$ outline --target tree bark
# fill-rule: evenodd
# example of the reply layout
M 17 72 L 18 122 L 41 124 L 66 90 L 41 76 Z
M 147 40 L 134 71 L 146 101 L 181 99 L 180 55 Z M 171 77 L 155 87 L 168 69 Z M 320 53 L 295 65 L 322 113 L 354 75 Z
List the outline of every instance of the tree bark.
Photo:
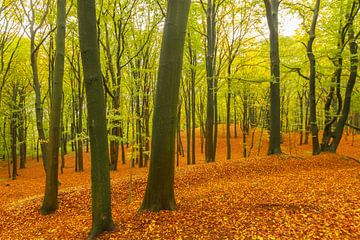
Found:
M 20 94 L 19 105 L 19 113 L 18 120 L 19 118 L 18 137 L 19 143 L 20 165 L 20 169 L 21 169 L 25 168 L 26 164 L 26 157 L 27 153 L 26 148 L 27 150 L 26 138 L 27 132 L 26 121 L 25 98 L 25 92 L 26 91 L 22 90 L 18 93 Z
M 313 43 L 315 39 L 315 33 L 319 10 L 320 4 L 320 0 L 317 0 L 316 3 L 313 15 L 313 19 L 309 33 L 309 38 L 307 46 L 307 53 L 310 64 L 309 88 L 310 118 L 310 122 L 312 137 L 312 151 L 313 155 L 318 155 L 320 152 L 320 148 L 318 136 L 318 130 L 316 108 L 316 64 L 315 57 L 313 53 Z
M 96 7 L 95 0 L 78 0 L 79 35 L 84 79 L 85 83 L 88 114 L 88 124 L 91 149 L 91 168 L 92 202 L 92 228 L 90 234 L 90 238 L 94 238 L 100 233 L 114 229 L 114 224 L 112 219 L 111 206 L 110 181 L 109 158 L 106 119 L 106 107 L 100 61 L 100 56 L 98 46 L 96 22 Z
M 13 86 L 12 94 L 11 111 L 10 131 L 11 141 L 11 146 L 12 166 L 12 179 L 15 180 L 17 176 L 17 150 L 16 146 L 17 142 L 17 130 L 16 132 L 17 126 L 17 121 L 18 115 L 17 113 L 18 109 L 17 102 L 18 88 L 16 84 L 15 86 Z
M 281 153 L 281 149 L 280 145 L 281 141 L 281 130 L 280 107 L 280 61 L 279 52 L 278 19 L 278 14 L 279 0 L 264 0 L 266 11 L 267 20 L 270 32 L 270 48 L 271 70 L 270 95 L 270 114 L 271 118 L 270 131 L 270 136 L 268 152 L 269 155 L 273 154 L 277 154 Z
M 179 99 L 180 78 L 181 78 L 186 27 L 190 5 L 190 0 L 169 0 L 168 4 L 163 36 L 158 74 L 153 122 L 152 136 L 151 159 L 147 186 L 141 209 L 142 210 L 158 211 L 163 210 L 174 210 L 176 207 L 174 192 L 174 168 L 175 146 L 175 141 L 177 121 L 177 110 Z
M 214 132 L 215 114 L 214 110 L 215 102 L 214 88 L 215 66 L 215 44 L 216 38 L 215 25 L 216 27 L 215 18 L 216 15 L 215 10 L 215 4 L 213 0 L 208 0 L 207 7 L 206 17 L 207 27 L 207 38 L 206 61 L 207 87 L 207 96 L 206 119 L 205 144 L 205 154 L 206 162 L 215 162 L 214 155 L 215 157 L 214 146 Z
M 49 137 L 47 166 L 46 176 L 45 195 L 41 209 L 41 213 L 46 215 L 53 212 L 57 209 L 58 205 L 58 160 L 60 143 L 61 125 L 61 110 L 62 98 L 63 84 L 64 66 L 65 44 L 66 9 L 66 0 L 57 0 L 57 24 L 56 45 L 55 68 L 55 74 L 52 85 L 52 102 L 50 116 L 50 126 Z
M 343 134 L 343 130 L 349 115 L 351 103 L 352 94 L 354 86 L 356 81 L 358 70 L 358 66 L 359 62 L 358 57 L 358 46 L 355 37 L 353 26 L 351 26 L 348 33 L 349 37 L 350 53 L 350 74 L 346 89 L 343 107 L 341 116 L 336 126 L 336 134 L 331 146 L 331 150 L 335 153 L 341 140 Z

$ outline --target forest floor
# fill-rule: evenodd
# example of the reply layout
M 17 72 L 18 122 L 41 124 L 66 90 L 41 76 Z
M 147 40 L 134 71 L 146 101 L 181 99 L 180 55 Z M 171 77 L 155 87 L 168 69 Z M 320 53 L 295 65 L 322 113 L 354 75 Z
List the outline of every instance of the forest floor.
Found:
M 118 171 L 111 173 L 112 202 L 113 219 L 117 227 L 115 231 L 101 235 L 99 239 L 327 239 L 360 239 L 360 165 L 357 159 L 360 159 L 360 135 L 343 141 L 337 154 L 324 153 L 318 156 L 311 156 L 310 145 L 298 146 L 298 136 L 294 134 L 285 136 L 282 149 L 285 154 L 276 156 L 266 156 L 266 135 L 258 157 L 256 147 L 252 151 L 250 157 L 246 159 L 242 158 L 242 137 L 232 139 L 232 160 L 226 160 L 226 147 L 223 127 L 221 126 L 218 144 L 217 163 L 204 164 L 204 155 L 197 151 L 197 165 L 186 166 L 186 158 L 181 158 L 180 167 L 176 167 L 175 191 L 178 208 L 176 211 L 165 211 L 158 213 L 138 213 L 146 185 L 147 169 L 132 168 L 132 185 L 130 194 L 130 169 L 128 165 L 122 165 Z M 60 177 L 59 209 L 56 213 L 48 216 L 41 216 L 39 212 L 44 190 L 44 172 L 41 164 L 32 159 L 27 162 L 27 168 L 19 171 L 17 180 L 9 180 L 7 176 L 7 164 L 0 163 L 0 239 L 85 239 L 91 227 L 91 197 L 89 155 L 85 152 L 85 171 L 80 173 L 74 172 L 74 158 L 72 154 L 67 155 L 65 172 Z M 258 144 L 260 138 L 256 137 L 254 143 Z M 289 145 L 289 136 L 293 139 Z M 196 147 L 200 149 L 199 142 Z

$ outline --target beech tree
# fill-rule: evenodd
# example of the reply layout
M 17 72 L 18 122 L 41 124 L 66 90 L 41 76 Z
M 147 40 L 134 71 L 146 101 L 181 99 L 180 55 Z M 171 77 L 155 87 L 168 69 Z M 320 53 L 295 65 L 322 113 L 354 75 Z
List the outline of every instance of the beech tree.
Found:
M 318 137 L 318 131 L 316 111 L 316 64 L 315 57 L 313 51 L 313 43 L 315 39 L 315 35 L 316 25 L 318 17 L 320 5 L 320 0 L 316 0 L 315 7 L 313 11 L 313 17 L 311 25 L 309 32 L 309 38 L 307 46 L 307 53 L 309 61 L 310 66 L 309 87 L 309 95 L 310 117 L 310 121 L 312 137 L 312 150 L 314 156 L 320 153 L 320 147 Z
M 88 124 L 91 149 L 91 172 L 92 194 L 92 229 L 90 233 L 90 238 L 93 238 L 104 231 L 114 230 L 114 224 L 112 218 L 111 207 L 110 184 L 110 179 L 109 158 L 106 119 L 106 108 L 100 61 L 100 56 L 98 46 L 96 19 L 96 9 L 95 0 L 78 0 L 78 10 L 79 36 L 84 78 L 85 82 L 88 116 Z
M 56 24 L 57 28 L 56 41 L 55 71 L 55 75 L 53 79 L 52 92 L 52 102 L 50 116 L 50 129 L 49 134 L 48 155 L 47 164 L 45 194 L 43 203 L 41 209 L 41 214 L 48 214 L 53 212 L 57 209 L 58 203 L 57 199 L 58 191 L 58 160 L 60 141 L 60 131 L 61 109 L 63 89 L 64 62 L 65 48 L 65 36 L 66 14 L 66 0 L 57 0 L 57 19 Z
M 46 171 L 47 153 L 48 155 L 47 147 L 47 143 L 46 136 L 44 128 L 42 99 L 41 84 L 39 76 L 38 61 L 38 54 L 41 47 L 51 31 L 47 34 L 43 33 L 39 34 L 39 32 L 44 25 L 49 12 L 50 1 L 30 1 L 28 7 L 26 2 L 22 0 L 20 2 L 24 13 L 26 17 L 26 21 L 29 23 L 29 31 L 27 34 L 30 39 L 30 55 L 32 74 L 33 86 L 35 93 L 35 102 L 36 124 L 37 129 L 38 133 L 38 140 L 40 144 L 44 168 Z M 41 8 L 42 12 L 38 12 Z M 41 39 L 38 42 L 37 39 Z
M 177 122 L 177 111 L 179 96 L 180 81 L 182 70 L 183 57 L 186 29 L 190 4 L 191 0 L 169 0 L 168 3 L 162 42 L 157 84 L 153 120 L 150 167 L 147 186 L 141 209 L 142 210 L 158 211 L 163 210 L 174 210 L 176 207 L 174 192 L 174 165 L 175 143 L 175 138 Z
M 216 104 L 215 93 L 215 81 L 216 45 L 216 11 L 217 5 L 215 0 L 208 0 L 207 5 L 201 0 L 201 2 L 203 9 L 206 14 L 206 66 L 207 88 L 207 99 L 206 112 L 205 151 L 205 157 L 207 162 L 214 162 L 216 153 L 215 154 L 214 135 L 214 124 L 216 120 L 215 111 Z
M 356 18 L 359 14 L 360 8 L 360 4 L 358 0 L 355 0 L 347 2 L 348 9 L 345 13 L 345 23 L 343 23 L 342 16 L 340 16 L 340 21 L 338 33 L 339 33 L 337 45 L 337 49 L 335 57 L 331 58 L 332 61 L 335 68 L 332 79 L 332 85 L 330 88 L 325 105 L 325 125 L 321 147 L 323 151 L 327 151 L 336 152 L 342 138 L 345 125 L 348 124 L 347 122 L 350 111 L 352 97 L 355 84 L 358 74 L 358 66 L 359 62 L 358 55 L 358 44 L 357 42 L 360 34 L 359 32 L 355 33 L 355 29 Z M 343 77 L 344 52 L 346 48 L 347 45 L 350 53 L 349 56 L 349 73 L 344 96 L 341 93 L 341 81 Z M 333 116 L 330 115 L 330 108 L 332 105 L 336 105 L 336 114 Z M 355 129 L 358 127 L 350 125 L 350 127 Z
M 270 136 L 268 152 L 269 155 L 281 153 L 281 149 L 280 145 L 281 139 L 281 130 L 280 107 L 280 68 L 279 45 L 278 22 L 278 9 L 280 4 L 279 0 L 264 0 L 265 5 L 266 9 L 266 14 L 268 25 L 270 32 L 270 48 L 271 70 L 270 95 Z

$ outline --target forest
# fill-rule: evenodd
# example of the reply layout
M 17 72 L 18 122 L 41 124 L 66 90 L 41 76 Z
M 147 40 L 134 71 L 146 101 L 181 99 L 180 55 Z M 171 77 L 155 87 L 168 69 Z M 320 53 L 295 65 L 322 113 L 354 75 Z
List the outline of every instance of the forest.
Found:
M 84 0 L 0 0 L 0 239 L 360 239 L 360 98 L 358 41 L 360 37 L 360 0 Z

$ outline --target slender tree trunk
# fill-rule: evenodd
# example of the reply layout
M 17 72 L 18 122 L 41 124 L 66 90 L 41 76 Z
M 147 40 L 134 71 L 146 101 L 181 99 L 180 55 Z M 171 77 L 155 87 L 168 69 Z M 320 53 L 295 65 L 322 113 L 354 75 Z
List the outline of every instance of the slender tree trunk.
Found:
M 78 114 L 76 127 L 77 137 L 77 147 L 78 167 L 78 171 L 81 172 L 84 170 L 83 161 L 83 103 L 84 97 L 83 84 L 80 77 L 78 79 Z M 79 75 L 80 76 L 80 67 L 80 63 L 78 63 Z
M 196 137 L 195 133 L 196 127 L 196 115 L 195 117 L 196 111 L 196 103 L 195 82 L 196 74 L 195 69 L 193 73 L 192 72 L 191 89 L 191 106 L 192 128 L 192 148 L 191 146 L 192 153 L 191 162 L 192 164 L 196 164 L 196 146 L 195 148 L 196 141 Z
M 186 81 L 182 81 L 182 83 L 184 99 L 185 120 L 186 134 L 186 151 L 187 165 L 190 165 L 191 163 L 191 115 L 190 111 L 191 105 L 191 100 L 190 87 L 188 83 L 187 78 Z
M 299 105 L 300 109 L 300 117 L 299 121 L 300 123 L 299 125 L 300 129 L 299 133 L 300 131 L 300 136 L 299 145 L 302 145 L 303 143 L 303 136 L 304 126 L 304 122 L 303 105 L 303 94 L 300 94 L 300 92 L 298 92 Z
M 304 144 L 307 145 L 309 141 L 309 136 L 310 132 L 309 121 L 310 121 L 309 116 L 309 97 L 308 99 L 307 95 L 305 91 L 305 104 L 306 102 L 305 111 L 305 124 L 304 129 L 305 127 L 305 133 Z
M 63 95 L 63 101 L 61 113 L 61 139 L 60 137 L 61 147 L 60 151 L 61 158 L 61 160 L 60 171 L 62 175 L 64 173 L 65 163 L 65 157 L 64 140 L 64 135 L 65 137 L 64 130 L 64 93 Z
M 243 104 L 243 139 L 243 157 L 246 158 L 247 156 L 247 137 L 249 129 L 248 124 L 248 98 L 247 93 L 244 93 Z
M 236 103 L 236 99 L 234 95 L 233 97 L 233 101 L 234 105 L 233 103 L 234 113 L 234 138 L 237 138 L 238 134 L 237 136 L 237 118 Z
M 41 86 L 39 80 L 38 72 L 37 53 L 39 53 L 35 49 L 35 35 L 31 40 L 31 63 L 33 78 L 33 85 L 35 92 L 35 105 L 36 123 L 41 151 L 42 155 L 43 165 L 46 172 L 47 152 L 47 147 L 45 133 L 43 125 L 43 111 L 41 99 Z
M 214 144 L 213 151 L 213 159 L 215 162 L 216 156 L 217 145 L 218 129 L 218 123 L 220 122 L 219 118 L 218 107 L 217 91 L 218 85 L 218 81 L 217 76 L 216 79 L 214 81 L 214 132 L 213 139 Z
M 26 120 L 25 99 L 25 94 L 24 90 L 20 90 L 19 111 L 19 117 L 18 115 L 19 123 L 18 133 L 20 160 L 20 169 L 21 169 L 25 168 L 26 164 L 26 157 L 27 153 L 26 148 L 27 150 L 26 137 Z
M 203 155 L 204 151 L 204 141 L 205 133 L 204 118 L 203 120 L 204 112 L 204 108 L 203 104 L 204 105 L 201 99 L 199 100 L 200 102 L 199 112 L 200 126 L 200 142 L 201 152 Z
M 117 139 L 115 139 L 110 141 L 110 154 L 111 170 L 117 170 L 118 162 L 119 144 L 119 140 Z M 112 100 L 112 108 L 114 111 L 115 112 L 119 111 L 120 105 L 120 100 L 119 96 L 114 96 L 114 97 Z M 119 124 L 119 123 L 120 122 L 115 120 L 113 123 L 115 125 L 111 130 L 111 134 L 116 137 L 115 138 L 119 136 L 118 130 L 119 132 L 119 126 L 115 126 Z M 115 117 L 116 116 L 119 114 L 115 113 Z
M 189 97 L 190 104 L 191 108 L 191 157 L 191 164 L 195 164 L 196 162 L 196 150 L 195 146 L 196 142 L 196 137 L 195 133 L 196 127 L 196 90 L 195 85 L 197 70 L 196 72 L 197 62 L 197 53 L 195 49 L 193 49 L 192 44 L 191 34 L 189 32 L 188 34 L 188 46 L 189 60 L 191 67 L 190 72 L 191 78 L 190 87 L 191 97 Z
M 349 115 L 351 103 L 352 94 L 353 90 L 356 80 L 358 72 L 358 66 L 359 62 L 358 55 L 358 46 L 355 37 L 353 26 L 351 25 L 349 29 L 348 37 L 349 41 L 350 49 L 350 74 L 346 89 L 345 94 L 344 102 L 341 116 L 337 124 L 336 129 L 336 134 L 331 146 L 331 150 L 335 153 L 341 140 L 343 134 L 343 130 Z
M 92 229 L 90 233 L 90 238 L 94 238 L 100 233 L 114 229 L 114 224 L 112 219 L 111 206 L 110 183 L 109 158 L 106 121 L 106 106 L 102 78 L 96 26 L 96 7 L 95 0 L 78 0 L 79 35 L 83 70 L 86 92 L 86 98 L 88 114 L 88 122 L 89 134 L 91 145 L 91 171 L 92 193 Z
M 207 38 L 206 61 L 207 87 L 207 96 L 206 119 L 205 144 L 205 154 L 206 162 L 214 162 L 215 151 L 214 150 L 214 134 L 215 112 L 214 91 L 215 63 L 215 43 L 216 39 L 215 24 L 215 15 L 216 17 L 215 8 L 215 4 L 213 0 L 208 0 L 207 10 L 206 14 L 207 28 Z
M 320 148 L 318 136 L 317 116 L 316 111 L 316 64 L 315 57 L 313 53 L 313 43 L 315 39 L 315 32 L 318 15 L 320 4 L 320 0 L 316 0 L 316 5 L 314 11 L 313 18 L 309 34 L 309 39 L 307 47 L 307 53 L 310 63 L 310 71 L 309 84 L 310 86 L 309 91 L 310 113 L 310 122 L 312 137 L 312 150 L 314 156 L 320 154 Z
M 15 84 L 15 86 L 13 86 L 12 94 L 11 111 L 12 109 L 10 126 L 11 146 L 12 166 L 12 179 L 15 180 L 17 176 L 17 150 L 16 146 L 17 142 L 17 121 L 18 115 L 17 113 L 18 109 L 17 102 L 18 88 Z
M 151 156 L 150 168 L 148 178 L 148 182 L 141 210 L 159 211 L 162 210 L 174 210 L 176 207 L 174 192 L 174 168 L 175 146 L 175 141 L 177 121 L 177 108 L 179 100 L 179 95 L 180 81 L 182 69 L 183 56 L 186 28 L 190 4 L 190 0 L 169 0 L 163 35 L 157 84 L 153 122 Z
M 230 131 L 231 123 L 231 82 L 230 78 L 231 74 L 231 66 L 229 63 L 228 70 L 228 75 L 227 88 L 226 107 L 226 136 L 227 154 L 227 158 L 228 160 L 231 159 L 231 129 Z
M 52 102 L 50 116 L 50 120 L 49 143 L 48 148 L 49 154 L 47 160 L 47 164 L 45 194 L 41 210 L 41 214 L 48 214 L 53 212 L 58 208 L 58 162 L 61 128 L 61 110 L 63 86 L 64 65 L 65 45 L 65 36 L 66 14 L 66 0 L 57 0 L 57 24 L 56 45 L 55 74 L 52 86 Z

